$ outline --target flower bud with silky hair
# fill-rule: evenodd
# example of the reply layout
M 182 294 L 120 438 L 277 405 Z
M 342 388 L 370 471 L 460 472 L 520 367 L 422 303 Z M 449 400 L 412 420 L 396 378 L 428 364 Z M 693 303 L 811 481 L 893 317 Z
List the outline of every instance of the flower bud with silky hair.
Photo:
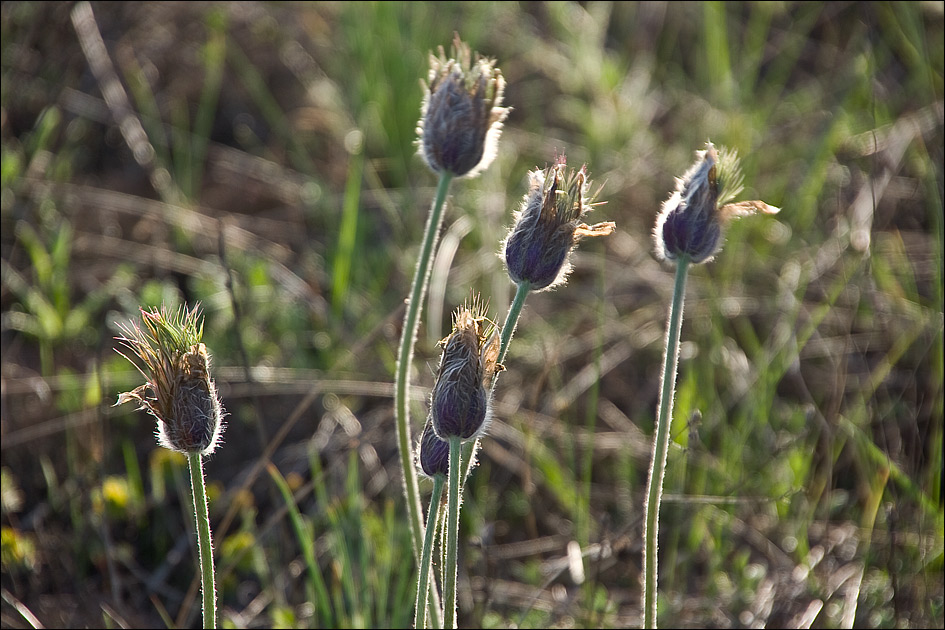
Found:
M 590 226 L 580 221 L 594 205 L 593 200 L 596 194 L 589 194 L 590 183 L 585 165 L 576 170 L 567 168 L 565 156 L 560 156 L 554 165 L 543 170 L 529 172 L 529 189 L 515 218 L 515 223 L 503 245 L 503 258 L 510 277 L 515 284 L 529 283 L 530 290 L 537 291 L 553 287 L 564 282 L 570 270 L 570 253 L 581 238 L 609 235 L 615 228 L 614 222 L 603 222 Z
M 437 475 L 441 475 L 445 478 L 448 474 L 449 466 L 449 447 L 448 443 L 440 439 L 433 428 L 432 422 L 427 422 L 424 429 L 417 449 L 418 453 L 418 467 L 423 474 L 431 478 Z
M 448 173 L 456 177 L 475 176 L 489 165 L 495 157 L 503 123 L 510 110 L 501 106 L 505 81 L 494 60 L 472 55 L 468 46 L 462 42 L 456 33 L 449 60 L 440 46 L 439 56 L 430 55 L 430 69 L 417 130 L 421 155 L 431 170 L 439 174 Z
M 779 209 L 760 201 L 731 202 L 742 190 L 742 178 L 736 153 L 725 149 L 718 150 L 708 141 L 705 150 L 696 152 L 696 161 L 681 178 L 676 179 L 676 189 L 662 205 L 655 224 L 654 235 L 658 258 L 675 262 L 673 293 L 667 321 L 659 400 L 654 428 L 654 437 L 644 505 L 642 607 L 644 628 L 655 628 L 657 614 L 659 515 L 668 454 L 680 350 L 680 334 L 682 327 L 686 282 L 690 265 L 708 262 L 721 249 L 724 227 L 730 219 L 759 211 L 770 214 L 776 213 Z
M 724 227 L 730 219 L 759 212 L 775 214 L 780 210 L 761 201 L 730 202 L 742 191 L 743 180 L 736 152 L 725 149 L 717 150 L 711 142 L 707 142 L 705 150 L 696 152 L 696 161 L 684 175 L 676 180 L 676 189 L 664 203 L 658 216 L 654 232 L 657 257 L 673 261 L 684 255 L 697 264 L 710 261 L 722 247 Z
M 125 336 L 117 338 L 139 361 L 119 352 L 135 365 L 147 381 L 130 392 L 121 393 L 116 404 L 135 402 L 157 420 L 156 436 L 161 445 L 174 451 L 207 455 L 213 452 L 219 443 L 223 429 L 223 410 L 213 381 L 210 377 L 210 356 L 201 340 L 204 327 L 197 306 L 189 310 L 184 306 L 175 313 L 170 313 L 163 307 L 159 310 L 141 311 L 143 327 L 133 323 L 118 326 Z
M 203 470 L 203 456 L 211 454 L 220 442 L 224 412 L 214 384 L 210 377 L 210 355 L 202 342 L 203 324 L 198 305 L 190 309 L 183 307 L 172 313 L 162 306 L 160 310 L 141 311 L 142 326 L 134 322 L 118 327 L 125 336 L 116 338 L 132 355 L 119 353 L 136 366 L 146 382 L 130 392 L 120 393 L 116 405 L 133 401 L 157 419 L 156 434 L 160 445 L 186 455 L 190 471 L 194 514 L 199 556 L 204 628 L 216 628 L 216 594 L 209 512 Z
M 501 367 L 497 362 L 499 346 L 499 336 L 496 327 L 485 315 L 487 308 L 475 298 L 455 311 L 453 319 L 453 329 L 450 335 L 440 342 L 443 349 L 439 368 L 431 398 L 431 421 L 436 434 L 442 441 L 457 436 L 466 441 L 476 438 L 485 431 L 491 418 L 492 377 Z

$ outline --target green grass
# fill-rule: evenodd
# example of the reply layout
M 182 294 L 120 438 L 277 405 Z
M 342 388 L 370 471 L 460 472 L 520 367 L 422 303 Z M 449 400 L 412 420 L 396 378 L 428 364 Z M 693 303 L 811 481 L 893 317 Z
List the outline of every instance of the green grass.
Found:
M 133 160 L 78 43 L 67 4 L 5 3 L 0 11 L 2 347 L 2 614 L 5 626 L 26 627 L 25 609 L 47 626 L 191 626 L 200 622 L 184 463 L 157 448 L 149 418 L 111 404 L 138 379 L 113 349 L 116 326 L 144 306 L 202 302 L 215 377 L 228 414 L 224 446 L 205 464 L 216 549 L 221 623 L 231 626 L 407 626 L 413 617 L 415 579 L 393 426 L 393 373 L 404 302 L 434 186 L 413 145 L 429 51 L 451 42 L 454 30 L 503 69 L 511 108 L 495 163 L 478 179 L 453 185 L 443 227 L 462 236 L 448 269 L 436 270 L 431 295 L 443 295 L 442 311 L 427 309 L 418 335 L 413 418 L 422 418 L 449 313 L 475 288 L 504 314 L 514 293 L 495 252 L 525 189 L 525 173 L 562 153 L 604 187 L 590 222 L 614 220 L 617 233 L 581 243 L 568 286 L 529 297 L 496 388 L 496 419 L 465 491 L 460 535 L 459 622 L 464 627 L 635 626 L 640 623 L 639 578 L 642 505 L 672 273 L 653 259 L 650 233 L 658 208 L 705 139 L 739 149 L 749 197 L 782 207 L 780 215 L 736 221 L 717 260 L 690 272 L 662 519 L 659 623 L 665 626 L 798 625 L 809 611 L 816 626 L 923 627 L 943 620 L 943 247 L 943 16 L 935 3 L 360 3 L 92 6 L 108 52 L 156 156 L 150 173 Z M 585 584 L 574 584 L 564 563 L 571 539 L 585 550 Z

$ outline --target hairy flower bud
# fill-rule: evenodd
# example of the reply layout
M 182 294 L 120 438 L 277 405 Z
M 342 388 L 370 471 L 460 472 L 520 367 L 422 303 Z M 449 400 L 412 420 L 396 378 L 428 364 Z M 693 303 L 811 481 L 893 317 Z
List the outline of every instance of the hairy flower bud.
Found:
M 126 355 L 119 352 L 134 364 L 146 379 L 145 383 L 130 392 L 121 393 L 116 404 L 133 401 L 157 419 L 157 439 L 162 446 L 179 452 L 209 454 L 216 448 L 222 434 L 224 413 L 213 382 L 209 376 L 210 358 L 205 345 L 201 341 L 203 326 L 199 319 L 198 306 L 190 310 L 183 308 L 173 315 L 164 310 L 141 311 L 144 330 L 135 323 L 119 327 L 125 336 L 117 339 L 143 363 L 143 367 Z
M 554 165 L 542 171 L 536 170 L 529 173 L 529 189 L 524 198 L 521 209 L 516 215 L 515 223 L 503 245 L 503 257 L 510 277 L 514 283 L 529 282 L 532 290 L 540 290 L 554 286 L 564 281 L 570 269 L 569 255 L 581 237 L 609 235 L 615 228 L 614 222 L 604 222 L 589 226 L 579 221 L 593 205 L 593 195 L 588 196 L 589 183 L 585 165 L 576 171 L 568 169 L 563 155 Z
M 458 436 L 464 441 L 474 438 L 485 431 L 491 416 L 491 380 L 496 371 L 502 369 L 497 362 L 499 347 L 499 335 L 495 327 L 484 315 L 485 308 L 481 306 L 477 300 L 473 300 L 472 305 L 460 307 L 454 315 L 453 332 L 440 343 L 443 349 L 439 368 L 432 394 L 430 415 L 433 428 L 440 439 L 447 440 L 452 436 Z
M 431 422 L 427 422 L 422 434 L 418 450 L 418 461 L 420 469 L 425 475 L 432 477 L 438 474 L 447 477 L 449 472 L 449 443 L 438 438 Z
M 657 254 L 660 259 L 674 260 L 684 255 L 696 264 L 708 261 L 721 249 L 723 228 L 729 219 L 760 211 L 772 215 L 780 210 L 761 201 L 729 203 L 742 189 L 742 178 L 737 156 L 734 151 L 717 151 L 712 142 L 707 142 L 705 150 L 696 152 L 697 159 L 683 177 L 676 180 L 676 189 L 663 205 L 658 216 L 654 232 Z
M 494 60 L 482 58 L 477 53 L 472 58 L 468 47 L 455 35 L 451 59 L 446 59 L 443 49 L 439 48 L 439 56 L 430 55 L 430 69 L 417 131 L 422 158 L 435 173 L 447 172 L 455 176 L 474 176 L 486 168 L 494 158 L 503 122 L 510 110 L 501 106 L 505 82 Z

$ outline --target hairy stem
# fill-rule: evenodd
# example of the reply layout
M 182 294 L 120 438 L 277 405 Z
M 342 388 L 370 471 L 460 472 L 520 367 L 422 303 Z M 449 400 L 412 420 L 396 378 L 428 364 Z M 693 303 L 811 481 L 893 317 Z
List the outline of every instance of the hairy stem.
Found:
M 459 436 L 451 436 L 449 440 L 449 474 L 448 479 L 449 485 L 448 498 L 446 560 L 444 568 L 446 572 L 444 587 L 444 628 L 451 629 L 456 627 L 456 601 L 457 555 L 460 504 L 460 474 L 461 442 Z
M 446 478 L 442 474 L 438 474 L 433 477 L 434 486 L 430 501 L 422 552 L 420 561 L 419 580 L 417 593 L 415 627 L 419 630 L 426 628 L 427 620 L 428 598 L 430 578 L 432 571 L 432 549 L 436 531 L 441 499 Z
M 203 598 L 203 612 L 204 628 L 216 628 L 216 603 L 215 582 L 212 551 L 212 544 L 205 485 L 202 464 L 202 455 L 198 452 L 193 452 L 188 455 L 197 530 Z
M 690 262 L 688 256 L 679 257 L 677 263 L 673 296 L 667 326 L 663 367 L 661 377 L 660 399 L 654 432 L 655 434 L 645 504 L 643 561 L 644 565 L 643 600 L 644 628 L 656 628 L 658 570 L 657 572 L 658 518 L 667 458 L 675 385 L 679 354 L 679 342 L 683 311 L 686 279 Z
M 531 282 L 524 281 L 517 286 L 515 296 L 507 314 L 500 336 L 500 349 L 496 362 L 501 364 L 505 358 L 520 315 L 526 299 L 530 292 Z M 463 479 L 467 479 L 476 463 L 476 456 L 479 446 L 479 438 L 463 446 L 463 468 L 465 472 Z M 492 384 L 493 390 L 499 376 L 497 371 L 493 378 Z
M 517 285 L 516 292 L 512 304 L 511 304 L 501 333 L 499 354 L 497 360 L 500 364 L 505 359 L 512 336 L 513 335 L 526 298 L 530 291 L 531 287 L 531 282 L 524 281 Z
M 398 356 L 395 390 L 395 410 L 398 445 L 404 476 L 404 488 L 413 543 L 415 560 L 419 563 L 424 536 L 417 476 L 414 463 L 408 404 L 409 376 L 422 305 L 431 269 L 430 263 L 442 223 L 443 209 L 452 175 L 441 172 L 436 194 L 428 219 L 407 305 Z M 433 588 L 431 606 L 435 619 L 439 621 L 439 606 L 438 595 Z

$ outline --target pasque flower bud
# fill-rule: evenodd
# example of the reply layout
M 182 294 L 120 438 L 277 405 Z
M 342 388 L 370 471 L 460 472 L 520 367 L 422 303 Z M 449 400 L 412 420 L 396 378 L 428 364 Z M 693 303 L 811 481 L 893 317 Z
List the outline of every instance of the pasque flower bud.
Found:
M 576 171 L 568 169 L 563 155 L 551 168 L 529 172 L 529 189 L 524 198 L 521 209 L 516 215 L 515 223 L 503 245 L 503 257 L 510 277 L 514 283 L 529 282 L 532 290 L 540 290 L 554 286 L 564 281 L 570 269 L 569 256 L 573 248 L 582 237 L 608 235 L 616 228 L 614 222 L 604 222 L 589 226 L 579 221 L 593 205 L 593 195 L 588 195 L 589 183 L 585 165 Z
M 196 305 L 192 310 L 184 308 L 170 314 L 164 309 L 147 311 L 141 310 L 143 329 L 136 323 L 119 327 L 125 336 L 117 339 L 140 360 L 143 366 L 120 352 L 134 364 L 146 379 L 144 384 L 129 392 L 121 393 L 116 404 L 135 402 L 157 419 L 157 439 L 162 446 L 179 452 L 209 454 L 217 447 L 222 433 L 224 412 L 210 376 L 210 356 L 201 340 L 203 327 Z
M 449 173 L 455 176 L 474 176 L 486 168 L 494 158 L 503 122 L 510 110 L 501 106 L 505 82 L 494 60 L 482 58 L 477 54 L 471 58 L 470 49 L 455 35 L 451 58 L 447 60 L 441 46 L 438 56 L 430 56 L 430 70 L 417 131 L 421 154 L 428 166 L 436 173 Z
M 697 160 L 684 175 L 676 180 L 676 189 L 664 203 L 658 216 L 654 232 L 657 254 L 660 259 L 674 260 L 684 255 L 696 264 L 708 261 L 721 249 L 723 229 L 728 220 L 759 211 L 772 215 L 780 210 L 761 201 L 727 203 L 742 191 L 742 178 L 737 156 L 734 151 L 717 151 L 712 142 L 707 142 L 705 150 L 696 152 Z
M 485 310 L 476 299 L 471 306 L 460 307 L 454 315 L 453 330 L 449 336 L 440 342 L 443 349 L 439 368 L 432 394 L 430 417 L 436 434 L 442 441 L 457 435 L 464 441 L 474 438 L 484 432 L 491 417 L 491 380 L 496 371 L 502 369 L 497 362 L 499 347 L 499 335 L 494 325 L 484 315 Z
M 425 475 L 432 477 L 438 474 L 447 477 L 449 472 L 449 443 L 438 438 L 431 422 L 427 422 L 422 434 L 418 450 L 418 461 L 420 469 Z

